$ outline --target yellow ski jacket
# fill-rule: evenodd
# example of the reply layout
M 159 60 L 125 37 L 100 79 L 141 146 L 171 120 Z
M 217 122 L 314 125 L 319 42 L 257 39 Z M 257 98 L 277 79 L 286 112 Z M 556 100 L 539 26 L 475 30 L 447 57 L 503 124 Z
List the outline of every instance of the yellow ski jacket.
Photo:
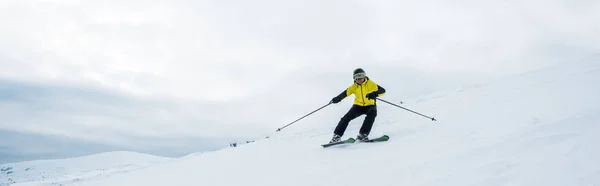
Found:
M 376 92 L 378 95 L 378 97 L 382 96 L 386 93 L 385 89 L 373 81 L 366 77 L 364 82 L 360 85 L 355 82 L 351 85 L 344 91 L 338 95 L 338 97 L 344 99 L 344 98 L 353 94 L 355 95 L 354 103 L 352 104 L 356 105 L 363 106 L 375 105 L 375 99 L 369 99 L 365 96 L 372 92 Z

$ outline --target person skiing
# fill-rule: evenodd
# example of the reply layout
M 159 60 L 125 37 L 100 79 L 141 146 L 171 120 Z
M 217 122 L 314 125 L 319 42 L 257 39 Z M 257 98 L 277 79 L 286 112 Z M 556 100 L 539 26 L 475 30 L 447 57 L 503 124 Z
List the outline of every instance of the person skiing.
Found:
M 377 111 L 376 98 L 382 96 L 386 93 L 386 90 L 368 77 L 363 69 L 359 68 L 354 70 L 353 75 L 354 82 L 347 88 L 338 95 L 333 98 L 330 102 L 336 104 L 340 102 L 349 95 L 354 94 L 355 98 L 353 104 L 349 110 L 339 121 L 334 131 L 334 134 L 330 142 L 331 143 L 340 141 L 350 121 L 366 113 L 366 116 L 360 129 L 356 140 L 368 140 L 368 136 L 371 131 L 374 122 L 377 115 Z

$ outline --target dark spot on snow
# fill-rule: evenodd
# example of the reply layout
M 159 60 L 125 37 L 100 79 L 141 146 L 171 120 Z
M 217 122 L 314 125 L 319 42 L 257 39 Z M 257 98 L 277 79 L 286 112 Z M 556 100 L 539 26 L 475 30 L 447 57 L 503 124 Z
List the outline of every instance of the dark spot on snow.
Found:
M 7 174 L 12 174 L 13 172 L 14 171 L 9 171 L 5 174 L 9 175 Z
M 5 167 L 1 169 L 0 170 L 0 171 L 5 172 L 13 169 L 13 167 Z
M 32 169 L 33 168 L 29 168 L 25 169 L 25 171 L 28 171 Z

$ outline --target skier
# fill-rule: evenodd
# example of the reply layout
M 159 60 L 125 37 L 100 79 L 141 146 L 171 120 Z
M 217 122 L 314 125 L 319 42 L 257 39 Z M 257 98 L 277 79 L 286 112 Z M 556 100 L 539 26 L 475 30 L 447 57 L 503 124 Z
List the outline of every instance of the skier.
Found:
M 329 103 L 338 103 L 348 96 L 354 94 L 355 98 L 352 106 L 348 112 L 341 118 L 334 131 L 334 134 L 330 142 L 331 143 L 340 141 L 350 121 L 366 113 L 366 116 L 360 129 L 357 139 L 362 141 L 367 140 L 377 114 L 375 98 L 383 95 L 386 91 L 384 88 L 377 84 L 367 76 L 364 70 L 360 68 L 354 69 L 353 75 L 354 83 L 332 99 Z

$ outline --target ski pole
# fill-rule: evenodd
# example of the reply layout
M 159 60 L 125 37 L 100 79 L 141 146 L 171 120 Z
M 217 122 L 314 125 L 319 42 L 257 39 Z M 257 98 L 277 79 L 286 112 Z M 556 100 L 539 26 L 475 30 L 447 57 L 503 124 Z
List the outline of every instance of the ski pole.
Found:
M 278 132 L 282 129 L 290 125 L 291 125 L 296 122 L 314 113 L 331 104 L 331 102 L 329 102 L 329 103 L 317 109 L 302 117 L 282 127 L 277 129 L 277 133 Z
M 436 119 L 432 117 L 427 116 L 411 110 L 400 106 L 390 102 L 384 100 L 379 98 L 375 98 L 384 102 L 395 106 L 409 111 L 422 116 L 430 119 L 433 121 L 436 121 Z

